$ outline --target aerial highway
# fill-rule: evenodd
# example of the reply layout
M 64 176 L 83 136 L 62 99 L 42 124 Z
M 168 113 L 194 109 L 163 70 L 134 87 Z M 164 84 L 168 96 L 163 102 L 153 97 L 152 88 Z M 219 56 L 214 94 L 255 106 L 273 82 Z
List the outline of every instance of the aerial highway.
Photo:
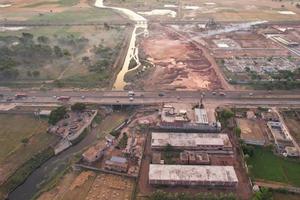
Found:
M 9 90 L 0 91 L 1 96 L 0 103 L 33 103 L 31 104 L 48 103 L 71 104 L 77 102 L 91 103 L 105 105 L 132 105 L 155 104 L 171 102 L 186 102 L 195 103 L 199 102 L 202 97 L 205 102 L 219 104 L 236 104 L 257 105 L 261 104 L 274 105 L 300 105 L 300 92 L 296 91 L 166 91 L 162 92 L 152 91 L 135 91 L 133 95 L 129 95 L 128 91 L 54 91 L 27 91 Z M 24 95 L 24 97 L 16 98 L 17 93 Z

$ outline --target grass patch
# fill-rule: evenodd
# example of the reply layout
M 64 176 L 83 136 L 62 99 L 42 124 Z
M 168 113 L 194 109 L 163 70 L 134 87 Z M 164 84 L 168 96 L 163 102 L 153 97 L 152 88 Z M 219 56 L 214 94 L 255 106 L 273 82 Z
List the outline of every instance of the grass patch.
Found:
M 271 150 L 264 148 L 260 148 L 258 147 L 254 149 L 254 155 L 247 160 L 248 165 L 251 165 L 250 172 L 253 178 L 284 183 L 299 187 L 300 185 L 300 162 L 294 161 L 289 159 L 285 159 L 274 155 Z
M 53 13 L 47 13 L 40 15 L 33 16 L 32 18 L 27 21 L 29 22 L 36 22 L 57 23 L 71 23 L 92 22 L 108 22 L 116 20 L 125 21 L 120 15 L 115 13 L 108 9 L 103 9 L 95 8 L 91 7 L 93 8 L 83 8 L 79 10 L 68 10 L 63 12 Z M 73 20 L 76 19 L 76 21 Z

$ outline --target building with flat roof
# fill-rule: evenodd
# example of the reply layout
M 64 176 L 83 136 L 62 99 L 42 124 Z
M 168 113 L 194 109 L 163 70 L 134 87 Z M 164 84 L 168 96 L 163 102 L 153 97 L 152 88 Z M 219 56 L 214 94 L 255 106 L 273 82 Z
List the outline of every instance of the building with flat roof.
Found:
M 235 187 L 238 183 L 238 179 L 233 166 L 218 166 L 196 165 L 162 165 L 150 164 L 149 173 L 149 183 L 155 185 L 195 185 L 213 187 Z
M 88 162 L 93 162 L 99 159 L 103 156 L 105 151 L 107 147 L 106 143 L 103 141 L 100 142 L 95 145 L 91 147 L 82 154 L 84 160 Z
M 123 157 L 113 156 L 112 156 L 110 160 L 106 160 L 105 163 L 105 169 L 119 172 L 127 172 L 128 170 L 128 163 L 127 159 Z
M 181 103 L 168 103 L 163 106 L 161 110 L 161 121 L 158 126 L 162 129 L 171 130 L 184 131 L 189 130 L 198 132 L 219 132 L 221 129 L 221 124 L 216 121 L 215 112 L 211 109 L 207 110 L 202 107 L 196 107 L 191 104 Z
M 208 133 L 185 133 L 165 132 L 152 132 L 151 147 L 153 149 L 162 149 L 169 144 L 170 145 L 174 148 L 177 149 L 184 150 L 188 150 L 221 151 L 227 151 L 232 150 L 232 145 L 227 134 L 220 134 L 214 133 L 216 134 Z

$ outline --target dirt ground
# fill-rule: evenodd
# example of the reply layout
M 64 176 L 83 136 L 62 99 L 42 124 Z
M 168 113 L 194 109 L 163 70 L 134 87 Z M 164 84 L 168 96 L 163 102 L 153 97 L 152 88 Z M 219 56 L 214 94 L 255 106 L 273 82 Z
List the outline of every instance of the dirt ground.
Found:
M 291 134 L 298 144 L 300 145 L 300 110 L 293 110 L 293 111 L 286 112 L 288 111 L 283 111 L 281 112 L 284 118 L 284 120 Z
M 109 200 L 113 199 L 114 200 L 130 200 L 132 196 L 132 192 L 134 184 L 134 180 L 119 176 L 110 174 L 99 174 L 95 180 L 92 186 L 89 191 L 87 196 L 84 200 Z
M 260 30 L 256 30 L 255 32 L 248 30 L 250 31 L 237 31 L 233 33 L 228 33 L 220 35 L 211 36 L 204 39 L 205 44 L 209 47 L 215 58 L 225 58 L 235 56 L 248 56 L 252 57 L 269 56 L 285 56 L 289 55 L 289 51 L 270 40 L 265 38 L 262 34 L 259 33 Z M 228 39 L 233 41 L 233 42 L 237 43 L 238 47 L 227 49 L 229 48 L 218 48 L 214 41 L 219 41 L 222 39 Z
M 193 90 L 199 89 L 208 90 L 218 89 L 222 88 L 221 84 L 217 76 L 208 59 L 203 55 L 203 51 L 197 47 L 191 42 L 186 40 L 175 33 L 170 28 L 157 25 L 153 25 L 150 29 L 150 37 L 144 38 L 141 42 L 140 46 L 148 61 L 154 64 L 154 67 L 149 74 L 140 81 L 146 91 L 154 88 L 161 89 Z
M 240 154 L 240 150 L 234 148 L 234 155 L 211 155 L 211 165 L 230 165 L 234 166 L 239 182 L 237 188 L 233 189 L 215 189 L 199 187 L 173 187 L 167 188 L 169 187 L 159 188 L 169 192 L 187 192 L 192 194 L 196 194 L 200 192 L 226 193 L 232 192 L 242 199 L 245 200 L 249 199 L 251 194 L 251 189 L 249 185 L 249 180 L 244 167 L 243 167 Z M 146 196 L 158 189 L 152 186 L 148 183 L 149 181 L 148 173 L 149 169 L 149 165 L 151 162 L 151 134 L 148 134 L 146 147 L 144 154 L 144 158 L 142 161 L 140 175 L 138 182 L 138 189 L 139 193 L 137 195 L 137 199 L 142 199 Z M 238 143 L 230 133 L 229 135 L 230 139 L 234 147 Z
M 134 181 L 135 180 L 115 175 L 107 174 L 97 174 L 91 171 L 84 171 L 79 173 L 75 172 L 71 172 L 65 175 L 60 181 L 57 186 L 41 195 L 37 200 L 58 200 L 62 199 L 67 200 L 72 200 L 76 199 L 85 200 L 112 200 L 110 199 L 119 200 L 130 200 L 132 196 L 132 192 L 134 185 Z

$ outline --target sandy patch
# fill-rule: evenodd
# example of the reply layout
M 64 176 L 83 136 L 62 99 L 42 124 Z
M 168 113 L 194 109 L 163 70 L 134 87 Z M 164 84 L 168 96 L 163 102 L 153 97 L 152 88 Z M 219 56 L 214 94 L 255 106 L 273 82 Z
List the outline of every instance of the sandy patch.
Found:
M 0 8 L 4 8 L 12 6 L 12 4 L 0 4 Z
M 11 31 L 17 31 L 27 29 L 26 27 L 0 27 L 0 32 Z
M 90 177 L 96 176 L 95 175 L 95 173 L 91 171 L 86 171 L 82 172 L 79 176 L 78 175 L 70 187 L 70 190 L 74 190 L 75 188 L 79 187 L 85 183 L 89 178 Z
M 295 15 L 296 13 L 292 11 L 278 11 L 279 14 L 286 15 Z
M 176 12 L 171 10 L 165 9 L 154 9 L 154 10 L 143 12 L 138 12 L 139 14 L 152 16 L 153 15 L 164 15 L 169 16 L 173 18 L 175 18 L 177 14 Z

